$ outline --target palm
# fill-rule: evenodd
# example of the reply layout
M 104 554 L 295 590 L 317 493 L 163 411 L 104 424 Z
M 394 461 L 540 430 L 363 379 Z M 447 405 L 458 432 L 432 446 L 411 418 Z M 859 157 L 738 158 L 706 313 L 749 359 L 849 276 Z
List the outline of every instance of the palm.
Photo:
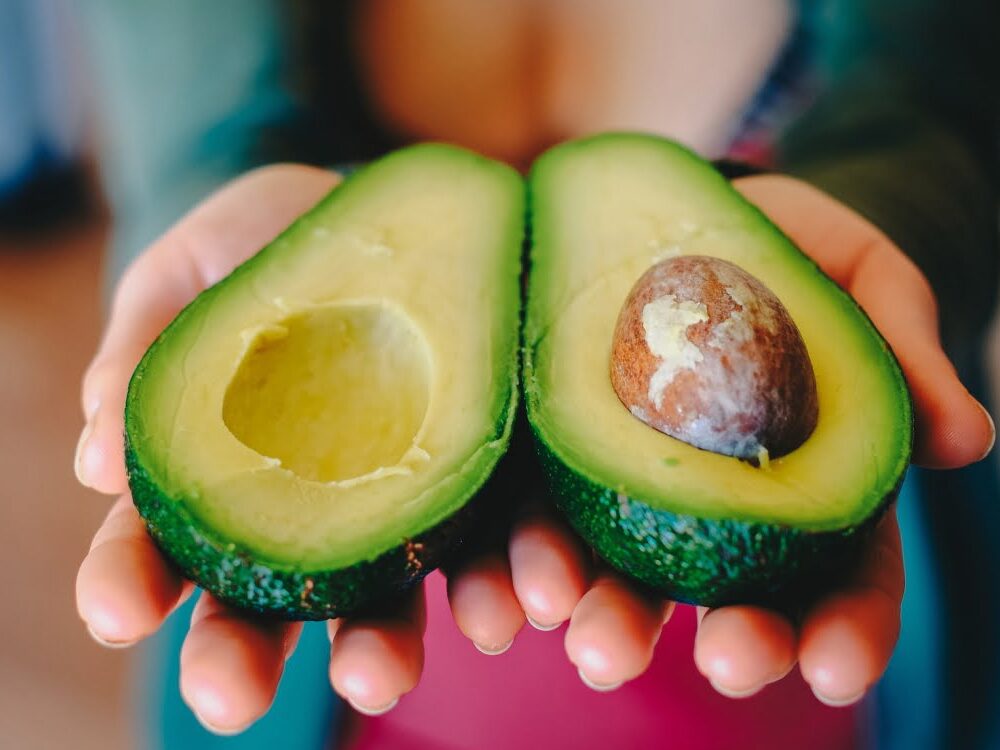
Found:
M 105 338 L 84 382 L 83 404 L 88 423 L 76 461 L 82 482 L 102 492 L 122 495 L 97 534 L 78 575 L 77 592 L 79 612 L 95 636 L 106 643 L 128 645 L 152 633 L 194 588 L 175 574 L 150 541 L 129 497 L 121 447 L 123 401 L 128 378 L 148 344 L 196 293 L 221 278 L 336 184 L 336 175 L 310 168 L 285 166 L 257 171 L 229 185 L 181 221 L 140 258 L 119 284 Z M 456 623 L 484 652 L 501 652 L 528 619 L 543 628 L 569 620 L 565 649 L 585 680 L 598 688 L 610 688 L 645 671 L 670 605 L 640 595 L 619 577 L 593 567 L 580 543 L 563 525 L 540 512 L 526 515 L 513 529 L 506 553 L 485 553 L 449 576 L 449 596 Z M 923 277 L 900 252 L 855 214 L 820 193 L 786 178 L 762 177 L 737 184 L 865 308 L 896 351 L 909 380 L 917 408 L 917 460 L 930 466 L 959 466 L 979 458 L 992 441 L 992 428 L 978 404 L 965 392 L 937 343 L 934 299 Z M 889 514 L 879 528 L 856 579 L 815 606 L 797 628 L 776 613 L 744 605 L 703 613 L 694 651 L 699 668 L 721 692 L 747 695 L 788 672 L 798 659 L 807 682 L 828 702 L 851 702 L 881 675 L 896 640 L 904 575 L 894 514 Z M 204 596 L 196 609 L 182 653 L 182 691 L 192 708 L 214 729 L 231 730 L 248 725 L 267 710 L 300 626 L 259 622 Z M 423 660 L 423 597 L 415 594 L 381 619 L 331 621 L 332 652 L 330 674 L 333 687 L 359 708 L 375 711 L 389 706 L 418 682 Z

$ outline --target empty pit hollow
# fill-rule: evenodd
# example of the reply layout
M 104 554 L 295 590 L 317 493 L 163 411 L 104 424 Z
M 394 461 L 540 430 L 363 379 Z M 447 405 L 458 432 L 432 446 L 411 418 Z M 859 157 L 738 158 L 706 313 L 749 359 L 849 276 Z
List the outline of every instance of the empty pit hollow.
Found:
M 427 411 L 430 394 L 431 359 L 425 340 L 411 319 L 398 310 L 378 304 L 327 305 L 296 313 L 255 333 L 225 394 L 222 419 L 235 437 L 256 453 L 279 460 L 282 466 L 308 481 L 327 482 L 349 480 L 398 465 L 414 444 Z

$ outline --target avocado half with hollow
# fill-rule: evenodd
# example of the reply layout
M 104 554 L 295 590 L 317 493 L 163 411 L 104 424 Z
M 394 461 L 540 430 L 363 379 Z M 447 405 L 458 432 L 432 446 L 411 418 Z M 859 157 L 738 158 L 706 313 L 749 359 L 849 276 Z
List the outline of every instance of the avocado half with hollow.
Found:
M 536 161 L 529 183 L 532 248 L 524 343 L 524 385 L 528 416 L 557 504 L 575 529 L 612 566 L 673 599 L 712 606 L 738 602 L 781 602 L 822 587 L 829 577 L 843 574 L 858 546 L 896 494 L 910 459 L 913 412 L 903 375 L 886 342 L 854 301 L 707 163 L 680 146 L 653 136 L 610 134 L 556 146 Z M 699 448 L 650 427 L 627 409 L 613 387 L 609 367 L 619 314 L 637 281 L 661 260 L 687 256 L 723 260 L 760 282 L 779 299 L 800 333 L 815 373 L 813 422 L 784 455 L 762 463 Z M 675 309 L 665 311 L 671 334 L 708 319 L 706 312 L 670 297 Z M 670 377 L 687 366 L 680 359 L 668 367 Z
M 514 170 L 459 149 L 440 145 L 419 145 L 396 152 L 358 171 L 231 275 L 197 297 L 154 342 L 133 374 L 125 407 L 126 457 L 133 499 L 155 540 L 186 576 L 233 606 L 295 618 L 316 619 L 342 616 L 419 580 L 454 552 L 479 501 L 471 502 L 506 449 L 515 411 L 520 290 L 519 279 L 524 213 L 523 182 Z

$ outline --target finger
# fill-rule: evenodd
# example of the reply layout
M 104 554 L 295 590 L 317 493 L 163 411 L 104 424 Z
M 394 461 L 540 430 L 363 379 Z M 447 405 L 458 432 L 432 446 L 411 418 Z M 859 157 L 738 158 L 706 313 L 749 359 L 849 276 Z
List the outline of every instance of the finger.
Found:
M 900 538 L 895 512 L 891 511 L 880 523 L 854 583 L 849 587 L 828 597 L 809 613 L 801 629 L 799 653 L 802 674 L 820 700 L 830 705 L 847 705 L 860 699 L 868 688 L 880 678 L 886 667 L 899 635 L 901 602 L 904 586 L 904 577 Z
M 791 624 L 779 614 L 759 607 L 747 606 L 731 606 L 705 612 L 699 622 L 695 643 L 695 661 L 699 670 L 721 694 L 734 698 L 747 697 L 785 676 L 794 667 L 796 656 L 796 634 Z
M 544 516 L 534 514 L 518 522 L 512 531 L 509 549 L 509 558 L 513 587 L 518 600 L 530 624 L 541 630 L 551 630 L 569 618 L 586 591 L 589 581 L 587 556 L 578 539 L 563 524 Z
M 917 429 L 914 456 L 916 463 L 935 468 L 954 468 L 982 459 L 991 450 L 996 432 L 991 417 L 963 386 L 939 343 L 936 303 L 930 285 L 917 267 L 891 240 L 866 219 L 826 194 L 796 179 L 770 175 L 734 181 L 734 185 L 781 227 L 784 232 L 857 300 L 889 343 L 900 362 L 913 396 Z
M 792 241 L 815 261 L 827 275 L 845 287 L 874 235 L 881 234 L 873 225 L 857 213 L 824 192 L 803 181 L 785 175 L 762 175 L 734 180 L 733 186 L 767 215 Z
M 141 519 L 132 504 L 130 495 L 126 494 L 117 501 L 95 536 L 90 550 L 79 569 L 76 585 L 76 596 L 78 612 L 95 638 L 106 645 L 129 645 L 153 633 L 172 610 L 190 593 L 191 587 L 164 561 L 147 532 Z
M 371 715 L 384 713 L 394 707 L 401 696 L 414 688 L 418 683 L 423 667 L 424 652 L 422 639 L 426 624 L 426 605 L 422 585 L 409 595 L 400 610 L 393 615 L 331 621 L 330 627 L 333 632 L 329 675 L 333 689 L 360 712 Z
M 135 261 L 122 277 L 112 304 L 108 326 L 98 352 L 83 380 L 82 405 L 86 423 L 76 452 L 75 469 L 80 482 L 101 492 L 114 493 L 126 491 L 122 441 L 124 399 L 129 378 L 143 353 L 168 323 L 198 292 L 214 283 L 272 239 L 283 228 L 337 184 L 336 174 L 308 167 L 281 165 L 258 170 L 230 183 L 189 213 Z
M 477 649 L 489 655 L 496 655 L 504 652 L 511 646 L 514 638 L 525 622 L 525 616 L 513 588 L 510 566 L 506 557 L 498 552 L 492 552 L 479 557 L 448 576 L 448 597 L 454 619 L 461 632 L 472 640 Z
M 589 686 L 597 690 L 611 690 L 643 673 L 652 659 L 653 651 L 664 623 L 671 613 L 674 605 L 642 595 L 617 576 L 606 575 L 597 579 L 593 586 L 581 600 L 572 615 L 565 639 L 565 648 L 570 661 L 578 668 L 581 679 Z
M 185 701 L 206 728 L 220 734 L 233 734 L 241 731 L 266 713 L 273 700 L 287 656 L 295 646 L 303 624 L 251 618 L 226 606 L 207 594 L 202 594 L 192 614 L 192 624 L 181 651 L 180 690 Z
M 980 403 L 968 393 L 939 343 L 933 293 L 920 271 L 890 244 L 876 244 L 868 253 L 855 271 L 850 288 L 851 292 L 872 318 L 894 350 L 906 377 L 914 401 L 916 424 L 914 458 L 917 463 L 934 468 L 956 468 L 982 459 L 991 450 L 995 435 L 993 421 Z M 885 281 L 894 278 L 893 295 L 885 295 Z

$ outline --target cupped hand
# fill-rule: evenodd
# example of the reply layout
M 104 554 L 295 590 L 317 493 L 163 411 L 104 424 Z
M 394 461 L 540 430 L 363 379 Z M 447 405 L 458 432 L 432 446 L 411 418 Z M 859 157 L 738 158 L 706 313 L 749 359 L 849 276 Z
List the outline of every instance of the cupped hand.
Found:
M 915 404 L 915 462 L 928 467 L 953 469 L 981 459 L 991 449 L 995 431 L 988 413 L 962 386 L 938 339 L 936 302 L 928 282 L 912 262 L 869 222 L 822 192 L 790 177 L 760 176 L 735 181 L 735 187 L 756 204 L 861 305 L 891 345 L 904 370 Z M 452 609 L 460 629 L 480 644 L 508 644 L 518 629 L 521 611 L 537 627 L 547 629 L 569 620 L 564 647 L 585 683 L 596 689 L 611 689 L 641 674 L 649 664 L 662 627 L 672 610 L 669 603 L 642 595 L 623 578 L 591 564 L 589 555 L 565 526 L 540 512 L 514 527 L 507 558 L 483 563 L 450 585 Z M 860 699 L 885 670 L 898 637 L 904 576 L 898 527 L 893 509 L 880 523 L 852 580 L 817 603 L 797 624 L 762 607 L 734 606 L 700 611 L 694 654 L 698 668 L 720 693 L 733 697 L 749 696 L 787 674 L 798 663 L 804 677 L 820 700 L 831 705 L 847 705 Z
M 106 335 L 83 383 L 85 424 L 75 464 L 81 482 L 101 492 L 121 495 L 96 536 L 77 577 L 78 610 L 94 637 L 108 645 L 129 645 L 151 634 L 192 591 L 159 554 L 131 503 L 122 456 L 122 414 L 127 381 L 146 347 L 187 302 L 257 250 L 337 183 L 336 175 L 307 167 L 277 166 L 250 173 L 209 198 L 147 250 L 126 272 L 116 292 Z M 565 649 L 588 685 L 605 690 L 644 672 L 672 605 L 643 596 L 617 575 L 594 571 L 589 554 L 566 527 L 539 511 L 524 516 L 514 527 L 507 552 L 484 553 L 448 578 L 452 611 L 459 627 L 485 653 L 503 652 L 526 620 L 545 630 L 569 620 Z M 737 185 L 857 298 L 896 350 L 913 391 L 917 413 L 917 460 L 930 466 L 959 466 L 982 457 L 993 440 L 988 416 L 963 388 L 937 342 L 935 300 L 919 271 L 875 229 L 839 203 L 788 178 L 762 177 L 745 180 Z M 775 613 L 751 607 L 730 607 L 703 614 L 696 645 L 697 664 L 720 692 L 747 695 L 792 669 L 797 659 L 817 694 L 830 703 L 854 701 L 882 673 L 896 639 L 903 576 L 896 522 L 886 517 L 857 580 L 816 606 L 797 630 Z M 301 626 L 252 619 L 204 595 L 197 608 L 181 656 L 182 694 L 205 725 L 218 732 L 238 731 L 260 717 L 271 704 L 285 660 L 294 647 Z M 417 684 L 422 667 L 425 614 L 422 592 L 416 592 L 393 612 L 374 618 L 330 622 L 332 653 L 329 676 L 335 689 L 360 710 L 377 714 Z
M 83 382 L 82 402 L 86 423 L 77 449 L 76 470 L 80 482 L 103 493 L 120 495 L 97 534 L 77 576 L 77 606 L 80 614 L 94 638 L 108 646 L 128 646 L 150 635 L 193 590 L 192 583 L 182 580 L 154 546 L 129 496 L 123 456 L 123 409 L 128 380 L 146 348 L 179 311 L 202 290 L 224 277 L 330 190 L 340 179 L 333 173 L 308 167 L 284 165 L 259 169 L 229 184 L 197 207 L 142 254 L 124 274 L 114 296 L 106 333 Z M 302 624 L 255 620 L 204 595 L 197 604 L 181 654 L 181 692 L 201 722 L 214 731 L 228 733 L 241 730 L 265 713 L 271 704 L 285 661 L 295 646 Z M 335 689 L 360 710 L 373 713 L 387 709 L 418 682 L 423 659 L 424 600 L 419 589 L 391 611 L 377 617 L 330 622 L 333 645 L 329 676 Z

